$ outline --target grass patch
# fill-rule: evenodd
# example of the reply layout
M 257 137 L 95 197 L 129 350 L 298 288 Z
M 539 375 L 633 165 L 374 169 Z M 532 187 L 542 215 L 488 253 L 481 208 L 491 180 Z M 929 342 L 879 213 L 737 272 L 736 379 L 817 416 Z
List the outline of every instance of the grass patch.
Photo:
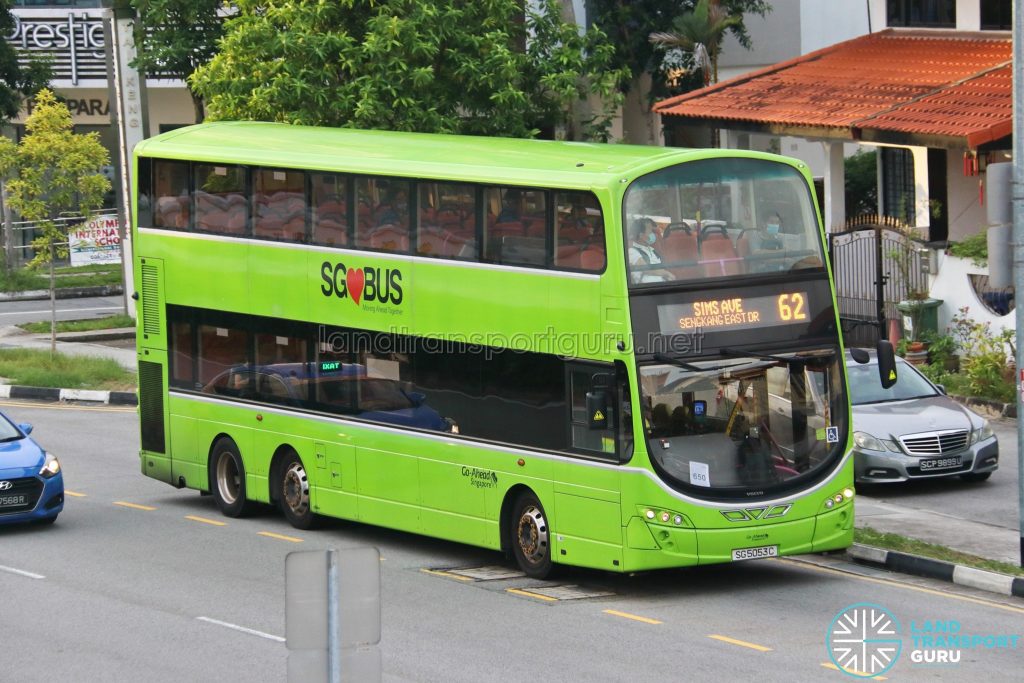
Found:
M 28 349 L 0 349 L 0 375 L 8 384 L 41 387 L 134 391 L 137 383 L 135 374 L 125 369 L 117 362 L 111 359 L 85 356 L 70 356 L 59 352 L 52 355 L 47 351 Z
M 943 546 L 905 537 L 897 534 L 879 532 L 868 528 L 856 528 L 854 535 L 855 542 L 884 549 L 902 552 L 1009 575 L 1024 577 L 1024 569 L 1013 564 L 987 559 L 958 551 Z
M 59 266 L 54 269 L 56 275 L 65 275 L 87 273 L 104 273 L 111 272 L 120 275 L 120 264 L 90 264 L 83 266 Z
M 0 292 L 16 293 L 24 291 L 44 289 L 48 289 L 47 279 L 35 272 L 22 269 L 14 270 L 10 273 L 6 273 L 0 267 Z
M 122 276 L 119 268 L 108 265 L 91 265 L 78 268 L 62 267 L 55 269 L 55 288 L 60 289 L 72 287 L 122 285 Z M 17 269 L 6 275 L 0 268 L 0 292 L 16 293 L 25 291 L 49 289 L 49 271 L 45 267 L 39 270 Z
M 131 317 L 123 314 L 118 314 L 99 318 L 68 321 L 57 321 L 56 328 L 57 333 L 100 330 L 135 327 L 135 322 Z M 17 326 L 28 332 L 35 333 L 50 333 L 50 321 L 41 321 L 21 324 Z

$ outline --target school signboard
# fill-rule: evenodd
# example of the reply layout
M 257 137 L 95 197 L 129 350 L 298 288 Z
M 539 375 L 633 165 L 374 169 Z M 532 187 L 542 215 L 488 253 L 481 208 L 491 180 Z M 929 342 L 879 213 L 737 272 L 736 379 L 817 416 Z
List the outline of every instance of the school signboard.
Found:
M 69 249 L 71 266 L 81 266 L 100 263 L 120 263 L 121 257 L 118 229 L 118 218 L 114 216 L 99 216 L 71 229 L 69 233 Z

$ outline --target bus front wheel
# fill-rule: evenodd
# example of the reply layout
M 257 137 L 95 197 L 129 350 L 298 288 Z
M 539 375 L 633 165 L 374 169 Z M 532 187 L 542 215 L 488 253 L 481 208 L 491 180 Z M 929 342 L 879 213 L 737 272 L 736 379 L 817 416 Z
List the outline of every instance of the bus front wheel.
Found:
M 223 515 L 230 517 L 242 517 L 250 511 L 251 505 L 246 499 L 245 472 L 241 457 L 235 444 L 231 439 L 223 438 L 216 442 L 210 460 L 210 487 L 217 505 Z
M 509 536 L 514 556 L 520 568 L 531 578 L 542 579 L 548 576 L 552 569 L 552 560 L 550 546 L 549 526 L 542 505 L 534 493 L 526 491 L 517 497 L 510 520 Z
M 293 527 L 300 529 L 310 529 L 315 526 L 317 519 L 311 508 L 310 501 L 308 477 L 300 458 L 293 452 L 287 456 L 280 469 L 281 474 L 279 483 L 278 496 L 282 510 L 286 518 Z

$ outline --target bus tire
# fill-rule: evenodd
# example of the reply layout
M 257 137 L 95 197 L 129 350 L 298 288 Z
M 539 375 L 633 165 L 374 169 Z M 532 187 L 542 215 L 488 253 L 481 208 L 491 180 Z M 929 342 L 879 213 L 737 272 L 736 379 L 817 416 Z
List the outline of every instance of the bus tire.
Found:
M 516 498 L 509 521 L 509 540 L 513 554 L 519 566 L 527 576 L 537 579 L 544 579 L 551 573 L 553 566 L 550 544 L 550 532 L 547 517 L 537 496 L 531 491 L 525 491 Z
M 296 453 L 292 451 L 286 455 L 279 469 L 280 475 L 277 485 L 277 498 L 284 515 L 292 526 L 299 529 L 307 530 L 316 527 L 318 517 L 311 509 L 308 477 L 302 461 Z
M 251 504 L 246 499 L 246 491 L 244 466 L 236 444 L 229 438 L 221 438 L 215 444 L 209 462 L 210 488 L 217 505 L 223 515 L 235 518 L 245 516 L 251 509 Z

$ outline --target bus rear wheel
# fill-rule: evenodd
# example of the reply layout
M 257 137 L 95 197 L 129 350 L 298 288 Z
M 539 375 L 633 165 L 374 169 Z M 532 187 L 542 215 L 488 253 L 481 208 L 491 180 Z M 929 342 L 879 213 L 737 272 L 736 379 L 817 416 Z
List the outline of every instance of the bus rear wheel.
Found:
M 549 524 L 542 506 L 536 495 L 531 492 L 524 492 L 518 496 L 514 504 L 509 527 L 509 539 L 516 561 L 523 572 L 532 578 L 541 579 L 545 578 L 551 573 L 553 566 L 550 548 Z
M 282 464 L 278 492 L 278 498 L 282 510 L 286 518 L 293 527 L 300 529 L 311 529 L 316 525 L 317 517 L 311 509 L 309 484 L 308 477 L 300 458 L 293 452 L 288 455 Z
M 231 439 L 223 438 L 216 442 L 209 463 L 210 487 L 217 505 L 223 515 L 230 517 L 242 517 L 251 510 L 251 504 L 246 499 L 245 473 L 244 466 L 236 445 Z

